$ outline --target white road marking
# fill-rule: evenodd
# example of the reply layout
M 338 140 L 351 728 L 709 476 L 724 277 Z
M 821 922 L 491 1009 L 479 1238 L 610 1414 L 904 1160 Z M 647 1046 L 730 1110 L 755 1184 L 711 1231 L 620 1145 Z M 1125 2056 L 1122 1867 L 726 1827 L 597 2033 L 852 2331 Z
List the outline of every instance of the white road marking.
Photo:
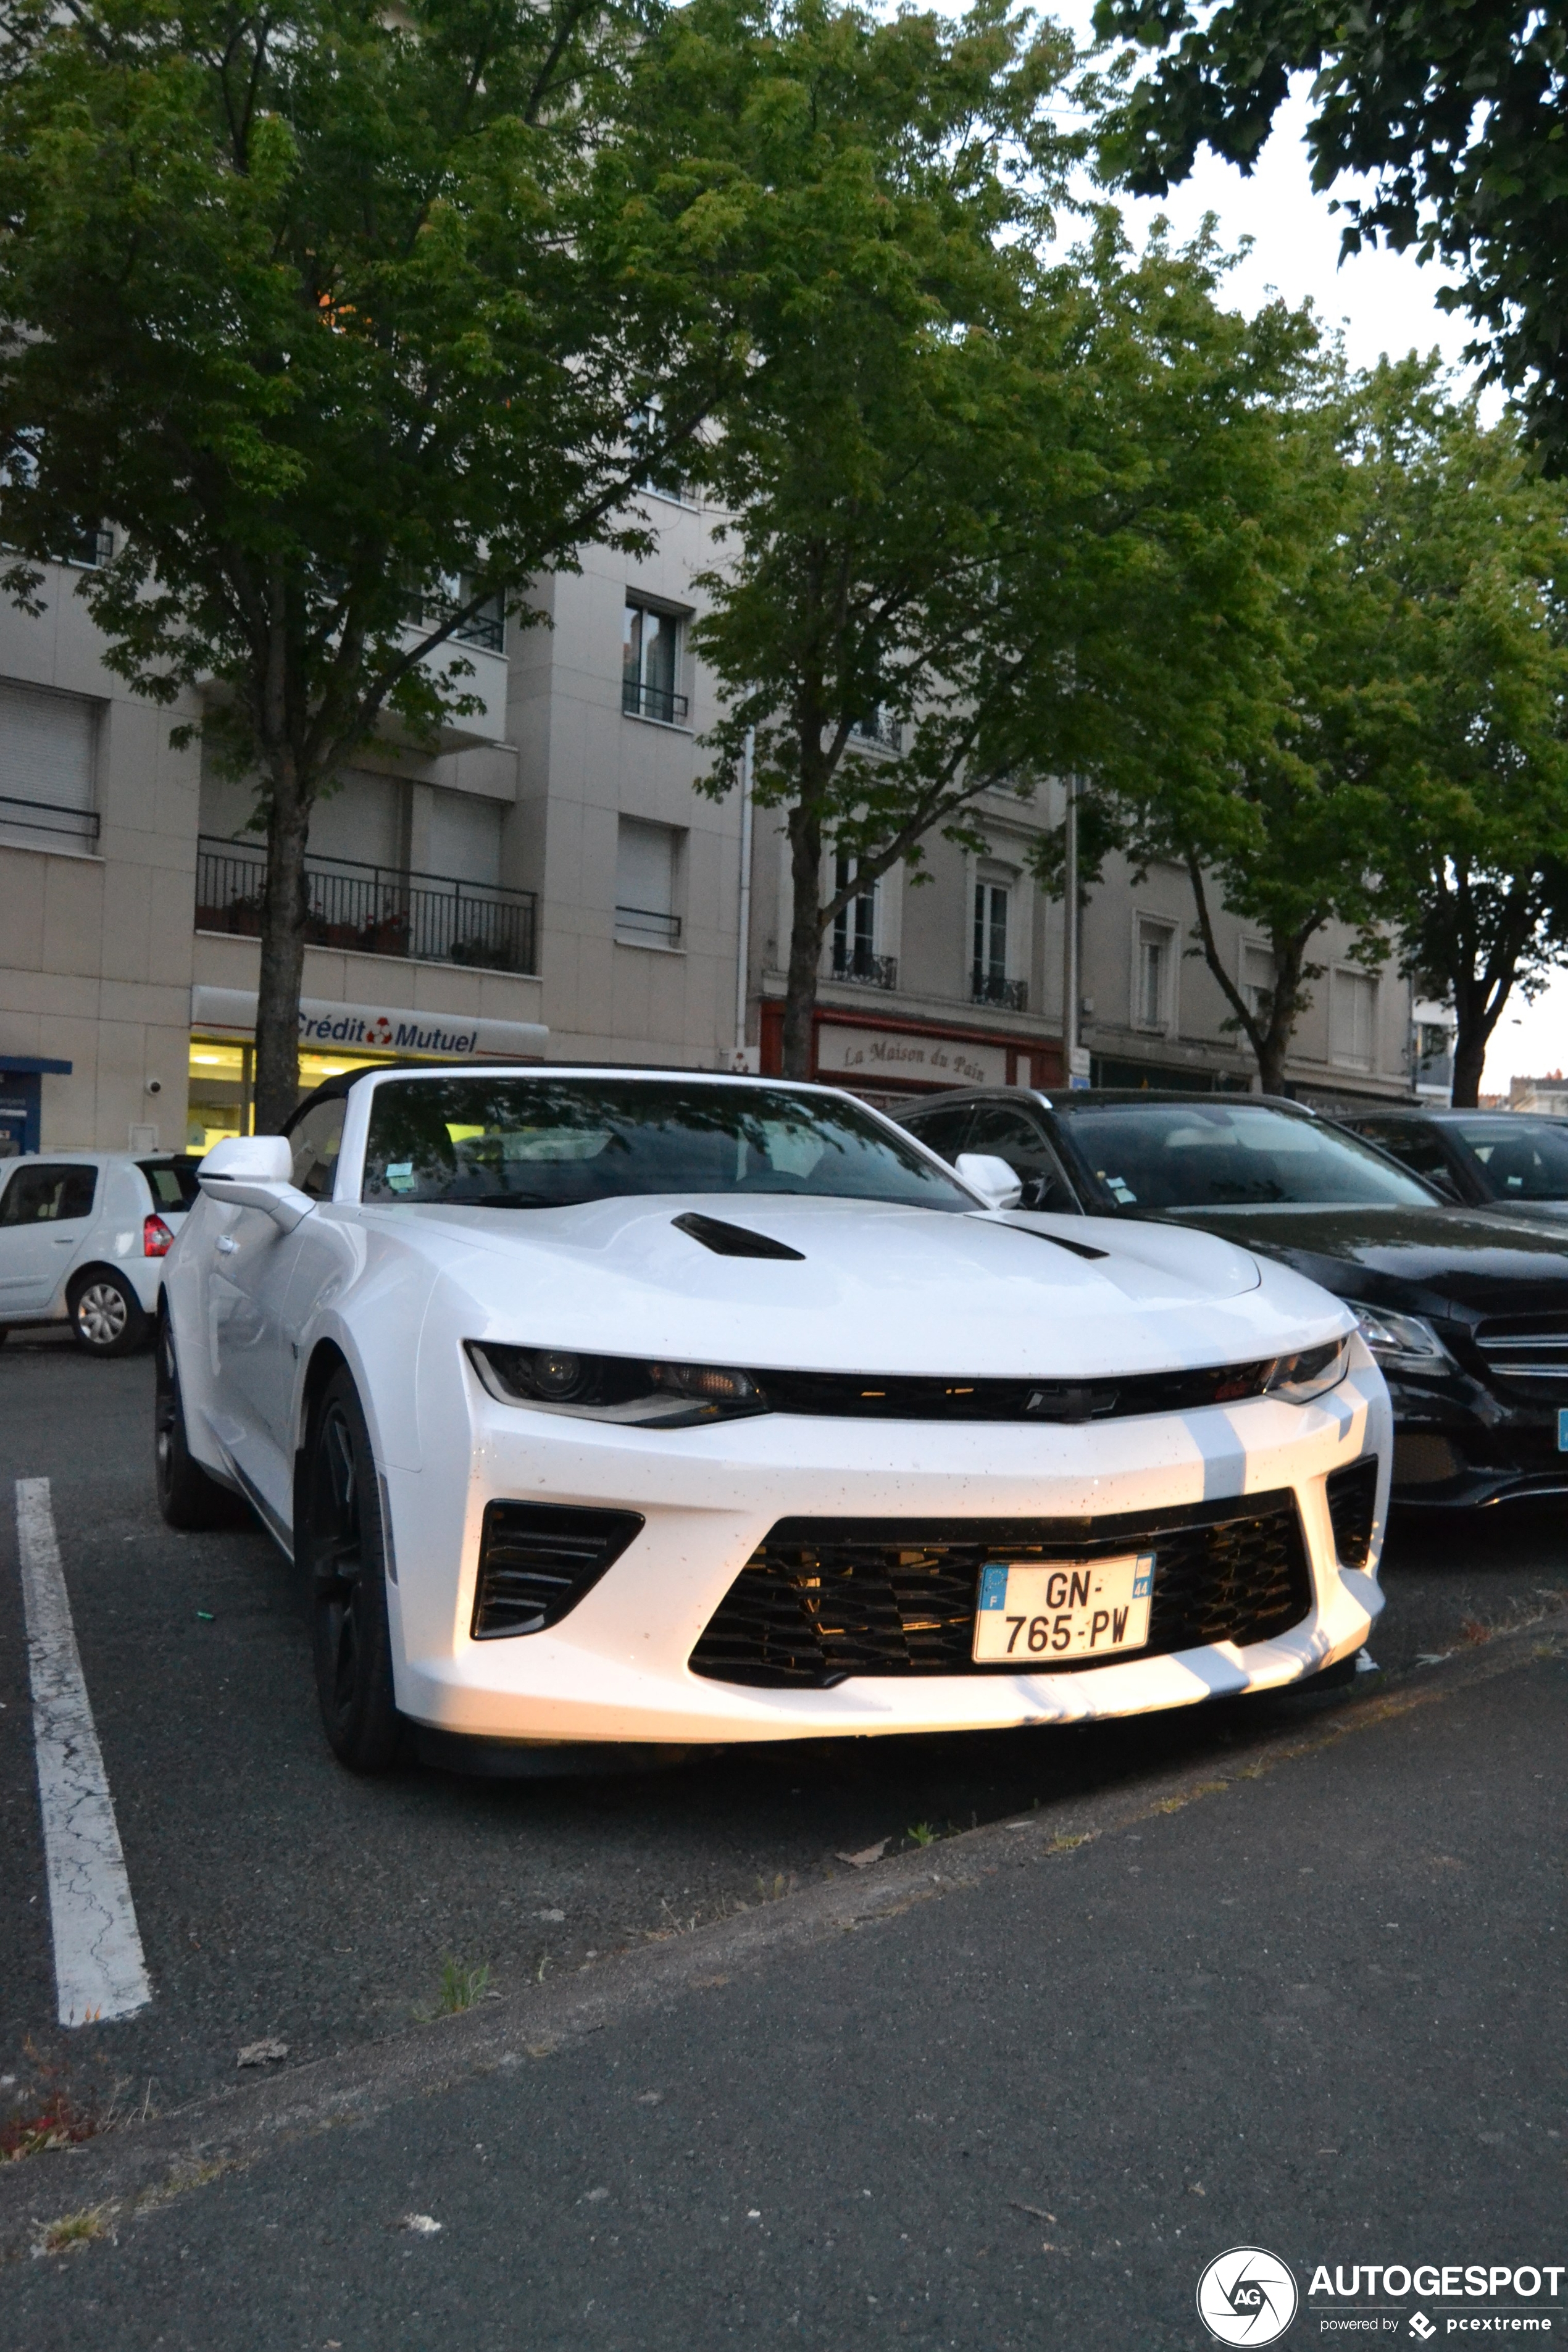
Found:
M 148 2004 L 152 1994 L 118 1830 L 79 1659 L 55 1528 L 47 1478 L 16 1480 L 16 1517 L 34 1711 L 35 1745 L 52 1929 L 59 2023 L 70 2027 L 122 2018 Z

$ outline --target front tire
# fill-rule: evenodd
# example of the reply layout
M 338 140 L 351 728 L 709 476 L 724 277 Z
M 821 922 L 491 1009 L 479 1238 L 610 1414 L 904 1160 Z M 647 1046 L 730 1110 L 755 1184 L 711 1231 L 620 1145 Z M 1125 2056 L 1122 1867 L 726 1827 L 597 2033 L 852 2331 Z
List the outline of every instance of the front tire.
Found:
M 130 1353 L 143 1343 L 148 1334 L 148 1316 L 129 1280 L 108 1267 L 92 1268 L 73 1280 L 67 1297 L 73 1339 L 87 1354 L 102 1357 L 115 1357 Z
M 332 1752 L 348 1769 L 361 1773 L 386 1772 L 397 1760 L 403 1726 L 395 1706 L 379 1483 L 364 1414 L 351 1376 L 342 1368 L 328 1380 L 313 1414 L 304 1468 L 300 1556 L 310 1582 L 316 1679 L 323 1727 Z
M 239 1496 L 213 1478 L 193 1456 L 188 1446 L 183 1404 L 169 1318 L 161 1316 L 157 1336 L 155 1386 L 155 1482 L 160 1512 L 167 1524 L 182 1531 L 206 1531 L 243 1525 L 249 1517 L 248 1507 Z

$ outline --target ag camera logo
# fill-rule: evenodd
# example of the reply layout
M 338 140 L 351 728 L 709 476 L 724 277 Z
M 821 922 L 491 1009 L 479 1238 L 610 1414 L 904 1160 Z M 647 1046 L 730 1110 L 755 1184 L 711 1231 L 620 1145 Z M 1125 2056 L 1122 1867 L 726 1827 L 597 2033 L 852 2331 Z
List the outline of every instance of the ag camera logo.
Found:
M 1291 2271 L 1276 2254 L 1257 2247 L 1237 2247 L 1215 2258 L 1205 2269 L 1198 2283 L 1196 2300 L 1200 2318 L 1215 2341 L 1226 2346 L 1268 2347 L 1284 2335 L 1296 2315 L 1299 2292 Z

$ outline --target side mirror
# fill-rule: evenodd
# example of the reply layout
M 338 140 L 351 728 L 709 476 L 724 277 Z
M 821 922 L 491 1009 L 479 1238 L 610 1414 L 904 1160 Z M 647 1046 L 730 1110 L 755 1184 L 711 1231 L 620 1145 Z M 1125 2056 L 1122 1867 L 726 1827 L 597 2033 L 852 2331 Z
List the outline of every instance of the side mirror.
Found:
M 955 1164 L 955 1171 L 961 1180 L 994 1210 L 1016 1206 L 1021 1199 L 1023 1188 L 1021 1181 L 1007 1161 L 997 1156 L 987 1154 L 960 1153 Z
M 315 1208 L 316 1202 L 291 1184 L 292 1156 L 286 1138 L 273 1136 L 231 1137 L 215 1145 L 197 1166 L 196 1181 L 208 1198 L 229 1205 L 257 1209 L 270 1216 L 284 1233 L 291 1231 Z

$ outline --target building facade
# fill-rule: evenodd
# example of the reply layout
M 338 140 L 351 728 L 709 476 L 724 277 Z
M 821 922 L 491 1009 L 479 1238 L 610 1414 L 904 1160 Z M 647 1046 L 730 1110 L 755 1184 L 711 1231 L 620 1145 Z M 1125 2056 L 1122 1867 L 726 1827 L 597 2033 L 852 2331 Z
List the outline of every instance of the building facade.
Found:
M 648 496 L 658 548 L 641 561 L 595 548 L 510 618 L 481 615 L 461 648 L 481 709 L 420 749 L 387 731 L 341 777 L 314 815 L 300 1044 L 305 1083 L 378 1055 L 431 1055 L 778 1070 L 790 908 L 788 849 L 775 814 L 704 794 L 702 735 L 718 715 L 712 682 L 690 650 L 697 577 L 715 558 L 709 521 L 695 501 Z M 200 705 L 161 710 L 137 699 L 106 669 L 70 564 L 49 567 L 40 616 L 0 609 L 0 1148 L 199 1149 L 249 1126 L 263 853 L 252 793 L 169 737 Z M 896 871 L 854 899 L 825 940 L 814 1046 L 816 1075 L 887 1103 L 948 1085 L 1061 1083 L 1063 911 L 1033 880 L 1030 842 L 1062 819 L 1061 788 L 1044 784 L 1028 803 L 1000 795 L 983 805 L 984 857 L 934 839 L 919 872 Z M 1248 1088 L 1251 1060 L 1226 1025 L 1229 1006 L 1191 945 L 1191 895 L 1183 871 L 1111 864 L 1080 919 L 1080 1035 L 1097 1084 Z M 1354 963 L 1349 934 L 1330 933 L 1318 958 L 1328 967 L 1295 1041 L 1289 1082 L 1307 1100 L 1431 1093 L 1440 1015 L 1418 1023 L 1407 983 Z M 1225 914 L 1221 939 L 1243 990 L 1269 984 L 1267 948 Z M 856 741 L 854 756 L 874 762 L 892 751 L 879 720 Z

